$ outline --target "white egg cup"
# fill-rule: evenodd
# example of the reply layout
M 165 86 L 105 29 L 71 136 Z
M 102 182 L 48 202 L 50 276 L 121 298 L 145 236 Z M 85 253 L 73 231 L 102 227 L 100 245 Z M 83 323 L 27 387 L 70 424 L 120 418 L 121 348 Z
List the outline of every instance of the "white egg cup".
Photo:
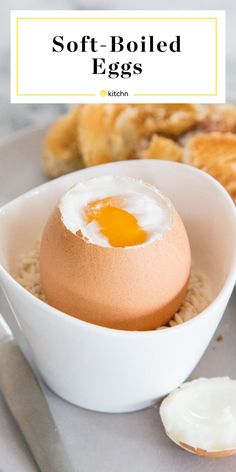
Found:
M 206 174 L 189 166 L 165 161 L 147 160 L 136 160 L 103 165 L 82 170 L 49 182 L 21 196 L 3 207 L 0 211 L 0 281 L 12 309 L 29 344 L 36 364 L 44 380 L 53 391 L 68 401 L 85 408 L 106 412 L 128 412 L 141 409 L 151 405 L 182 383 L 189 375 L 205 351 L 222 317 L 236 280 L 236 213 L 234 205 L 227 193 L 220 184 Z M 46 220 L 62 194 L 78 181 L 86 180 L 101 175 L 129 176 L 140 179 L 155 185 L 170 198 L 183 220 L 187 230 L 195 263 L 208 276 L 213 300 L 205 310 L 193 319 L 178 326 L 161 330 L 144 332 L 135 332 L 114 330 L 90 324 L 67 315 L 41 301 L 22 288 L 11 275 L 16 269 L 16 262 L 21 254 L 32 248 L 40 236 Z

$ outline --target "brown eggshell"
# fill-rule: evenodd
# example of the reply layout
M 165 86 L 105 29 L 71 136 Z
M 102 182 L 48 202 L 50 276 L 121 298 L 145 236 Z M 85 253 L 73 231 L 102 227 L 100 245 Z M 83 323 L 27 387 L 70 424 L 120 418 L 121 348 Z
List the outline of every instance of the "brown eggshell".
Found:
M 40 268 L 42 283 L 48 303 L 66 313 L 91 323 L 117 329 L 130 330 L 151 330 L 166 324 L 178 309 L 185 295 L 190 272 L 191 256 L 188 238 L 183 223 L 175 210 L 173 214 L 173 225 L 161 240 L 147 244 L 142 247 L 122 248 L 104 247 L 87 242 L 81 237 L 75 235 L 66 228 L 62 222 L 60 210 L 57 208 L 52 214 L 47 223 L 42 238 L 40 252 Z
M 236 453 L 236 449 L 223 450 L 215 451 L 209 451 L 199 448 L 194 448 L 194 447 L 182 442 L 181 442 L 177 444 L 179 445 L 184 449 L 197 455 L 212 458 L 222 458 L 228 456 L 233 455 Z

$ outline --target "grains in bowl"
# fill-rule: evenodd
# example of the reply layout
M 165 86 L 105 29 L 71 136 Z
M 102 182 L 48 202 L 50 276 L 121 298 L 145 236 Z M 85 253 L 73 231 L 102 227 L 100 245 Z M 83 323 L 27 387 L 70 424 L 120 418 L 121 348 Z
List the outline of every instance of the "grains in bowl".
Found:
M 35 246 L 28 252 L 20 256 L 18 264 L 18 269 L 16 278 L 20 285 L 21 285 L 27 290 L 34 295 L 45 302 L 47 300 L 43 291 L 40 279 L 39 262 L 39 252 L 40 244 L 38 241 Z
M 189 320 L 195 317 L 201 312 L 208 306 L 210 302 L 210 298 L 208 294 L 207 287 L 207 282 L 205 277 L 193 266 L 191 270 L 191 273 L 186 295 L 179 309 L 172 319 L 169 323 L 170 327 L 180 324 Z
M 207 288 L 207 282 L 206 277 L 202 274 L 193 266 L 192 268 L 186 295 L 180 307 L 168 324 L 169 327 L 175 326 L 183 323 L 193 318 L 206 308 L 210 302 L 210 299 Z M 38 241 L 33 248 L 19 258 L 17 275 L 16 278 L 20 285 L 40 299 L 46 302 L 46 298 L 41 285 L 39 266 L 39 249 L 40 245 Z

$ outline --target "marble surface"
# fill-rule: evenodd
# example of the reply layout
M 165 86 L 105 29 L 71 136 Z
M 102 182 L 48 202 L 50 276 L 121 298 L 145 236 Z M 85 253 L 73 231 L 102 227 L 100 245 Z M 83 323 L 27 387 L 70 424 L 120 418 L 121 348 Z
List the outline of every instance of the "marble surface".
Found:
M 1 0 L 0 5 L 0 112 L 0 140 L 16 131 L 26 127 L 39 125 L 50 121 L 59 114 L 66 111 L 67 106 L 58 104 L 49 105 L 41 104 L 10 104 L 9 92 L 10 84 L 10 57 L 9 30 L 10 18 L 9 13 L 11 9 L 29 9 L 33 10 L 64 9 L 159 9 L 225 9 L 227 21 L 227 100 L 232 100 L 236 101 L 236 52 L 235 33 L 236 11 L 236 0 L 176 0 L 174 3 L 173 0 L 64 0 Z

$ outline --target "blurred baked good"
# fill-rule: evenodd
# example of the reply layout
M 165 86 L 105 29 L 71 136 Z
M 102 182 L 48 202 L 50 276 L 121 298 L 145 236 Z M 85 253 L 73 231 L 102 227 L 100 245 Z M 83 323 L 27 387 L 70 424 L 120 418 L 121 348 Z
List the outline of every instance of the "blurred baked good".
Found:
M 196 105 L 186 104 L 154 104 L 132 105 L 119 104 L 115 105 L 104 104 L 98 105 L 90 104 L 77 107 L 67 115 L 58 120 L 49 131 L 44 143 L 43 156 L 43 168 L 47 176 L 54 177 L 81 168 L 81 159 L 86 166 L 127 159 L 136 157 L 155 133 L 175 138 L 186 132 L 199 122 L 199 112 Z
M 123 160 L 136 157 L 144 146 L 145 141 L 150 139 L 154 133 L 158 133 L 171 136 L 177 136 L 191 128 L 197 121 L 198 113 L 195 105 L 176 105 L 157 104 L 153 105 L 85 105 L 82 109 L 78 126 L 78 131 L 80 147 L 83 159 L 86 166 L 98 164 L 112 161 Z
M 207 172 L 224 185 L 236 203 L 236 135 L 229 133 L 210 133 L 208 134 L 201 134 L 197 135 L 190 140 L 185 148 L 184 157 L 185 162 L 199 168 L 200 169 Z
M 79 115 L 81 111 L 81 107 L 76 107 L 73 111 L 57 120 L 50 129 L 45 139 L 43 147 L 42 162 L 44 172 L 50 179 L 78 169 L 82 167 L 81 154 L 78 143 L 77 131 Z
M 151 159 L 159 159 L 175 161 L 180 162 L 182 161 L 183 150 L 181 146 L 172 140 L 171 139 L 156 135 L 154 135 L 151 140 L 148 147 L 142 152 L 141 157 Z
M 146 118 L 147 124 L 150 128 L 154 132 L 161 135 L 169 137 L 176 138 L 180 136 L 196 126 L 199 121 L 200 116 L 199 113 L 199 107 L 194 104 L 157 104 L 155 105 L 150 105 L 150 115 Z M 148 111 L 148 104 L 147 106 L 146 105 Z
M 175 138 L 186 132 L 199 123 L 199 110 L 196 105 L 188 104 L 143 104 L 141 105 L 126 106 L 123 111 L 119 119 L 118 127 L 127 138 L 150 138 L 155 133 L 165 136 Z
M 202 131 L 208 132 L 212 132 L 216 131 L 221 132 L 231 132 L 236 133 L 236 106 L 229 104 L 209 105 L 205 107 L 205 111 L 203 119 L 202 119 L 200 127 L 201 127 Z
M 131 157 L 131 153 L 130 148 L 125 141 L 123 136 L 117 126 L 118 118 L 124 109 L 126 105 L 84 105 L 80 115 L 80 119 L 77 125 L 78 140 L 84 164 L 90 166 L 113 161 L 124 160 Z
M 110 162 L 136 158 L 162 159 L 189 163 L 209 173 L 223 184 L 236 202 L 236 108 L 233 104 L 221 105 L 162 104 L 89 104 L 78 106 L 67 115 L 61 118 L 53 125 L 45 139 L 43 150 L 43 169 L 48 177 L 55 177 L 78 169 L 84 166 L 90 166 Z

